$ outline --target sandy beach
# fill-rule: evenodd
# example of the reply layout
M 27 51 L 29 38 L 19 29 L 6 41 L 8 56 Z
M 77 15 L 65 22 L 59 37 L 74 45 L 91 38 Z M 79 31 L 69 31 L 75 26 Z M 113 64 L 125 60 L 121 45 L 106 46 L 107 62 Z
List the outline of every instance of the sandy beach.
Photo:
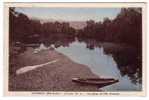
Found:
M 34 53 L 34 49 L 32 48 L 27 48 L 27 50 L 23 53 L 13 59 L 14 64 L 12 65 L 10 69 L 12 72 L 10 72 L 9 77 L 9 91 L 98 91 L 98 88 L 94 86 L 88 86 L 77 84 L 73 82 L 72 83 L 72 78 L 76 77 L 87 78 L 85 77 L 93 78 L 97 78 L 98 76 L 92 73 L 90 69 L 86 66 L 81 64 L 76 63 L 71 60 L 66 56 L 54 50 L 47 50 L 41 51 L 37 53 Z M 17 75 L 15 72 L 19 69 L 25 66 L 31 66 L 49 62 L 50 61 L 55 60 L 58 59 L 58 61 L 54 63 L 46 65 L 42 67 L 38 68 L 35 69 L 22 74 Z

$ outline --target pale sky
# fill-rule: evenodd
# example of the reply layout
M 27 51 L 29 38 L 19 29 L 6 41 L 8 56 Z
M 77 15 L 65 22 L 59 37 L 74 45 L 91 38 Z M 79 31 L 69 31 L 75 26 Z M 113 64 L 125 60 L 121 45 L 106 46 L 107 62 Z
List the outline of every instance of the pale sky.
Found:
M 39 8 L 33 7 L 35 8 L 31 7 L 33 8 L 25 7 L 18 7 L 17 6 L 16 11 L 21 12 L 29 16 L 29 17 L 33 17 L 41 19 L 47 19 L 45 20 L 50 19 L 56 20 L 69 21 L 84 21 L 92 19 L 93 20 L 97 21 L 101 21 L 106 17 L 110 18 L 111 19 L 115 18 L 120 11 L 122 9 L 118 8 Z

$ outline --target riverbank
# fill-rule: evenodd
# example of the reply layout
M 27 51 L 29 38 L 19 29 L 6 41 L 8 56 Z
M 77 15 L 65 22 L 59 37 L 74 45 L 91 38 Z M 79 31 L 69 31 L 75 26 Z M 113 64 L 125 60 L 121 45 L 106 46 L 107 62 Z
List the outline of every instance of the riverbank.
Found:
M 11 67 L 9 71 L 10 71 L 9 76 L 9 90 L 12 91 L 97 91 L 98 89 L 97 87 L 91 86 L 85 86 L 74 83 L 73 83 L 71 79 L 75 77 L 80 77 L 84 78 L 88 77 L 97 78 L 98 76 L 92 73 L 90 69 L 86 66 L 81 64 L 76 63 L 72 61 L 66 56 L 53 50 L 47 50 L 41 51 L 37 53 L 34 53 L 34 49 L 32 48 L 27 48 L 27 50 L 23 53 L 14 58 L 13 61 L 14 59 L 13 63 L 14 63 Z M 22 74 L 17 75 L 15 74 L 16 70 L 21 68 L 25 66 L 29 66 L 36 65 L 49 62 L 50 61 L 55 60 L 57 59 L 59 60 L 55 63 L 49 64 L 44 66 L 27 72 Z

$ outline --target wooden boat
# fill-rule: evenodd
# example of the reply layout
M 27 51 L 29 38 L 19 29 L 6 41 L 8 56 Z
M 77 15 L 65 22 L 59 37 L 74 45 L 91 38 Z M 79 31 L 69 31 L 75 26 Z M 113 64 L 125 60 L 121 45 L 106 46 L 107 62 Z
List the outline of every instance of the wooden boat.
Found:
M 99 87 L 99 88 L 113 84 L 118 82 L 120 81 L 115 79 L 109 78 L 72 78 L 72 80 L 73 82 L 78 83 L 84 85 L 94 85 Z

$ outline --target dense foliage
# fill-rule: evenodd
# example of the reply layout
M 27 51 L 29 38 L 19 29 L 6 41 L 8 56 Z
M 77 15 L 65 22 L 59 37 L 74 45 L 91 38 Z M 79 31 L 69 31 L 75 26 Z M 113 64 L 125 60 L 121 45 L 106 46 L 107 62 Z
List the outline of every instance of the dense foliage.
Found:
M 109 18 L 105 18 L 103 22 L 96 22 L 92 20 L 87 21 L 87 26 L 83 29 L 79 31 L 78 37 L 83 38 L 92 38 L 97 40 L 100 41 L 112 42 L 125 43 L 138 48 L 141 48 L 142 40 L 142 18 L 141 9 L 137 8 L 123 8 L 120 13 L 119 13 L 115 19 L 111 20 Z
M 9 36 L 10 42 L 16 42 L 18 41 L 22 43 L 31 43 L 44 42 L 45 40 L 60 39 L 67 37 L 70 38 L 70 37 L 74 37 L 75 33 L 75 29 L 71 27 L 70 27 L 69 23 L 65 22 L 60 22 L 62 23 L 55 21 L 57 22 L 49 22 L 41 23 L 41 21 L 37 19 L 32 19 L 28 18 L 25 14 L 16 12 L 15 9 L 16 8 L 10 8 L 9 13 L 9 31 L 10 35 Z
M 10 40 L 24 42 L 38 42 L 42 40 L 51 39 L 58 39 L 66 37 L 75 37 L 77 33 L 77 37 L 81 39 L 83 38 L 94 39 L 99 41 L 114 42 L 125 43 L 133 46 L 139 48 L 141 48 L 142 40 L 142 18 L 141 9 L 139 8 L 125 8 L 121 9 L 121 11 L 117 16 L 115 19 L 111 20 L 109 18 L 105 18 L 103 22 L 95 22 L 94 20 L 90 20 L 86 22 L 87 24 L 87 26 L 80 30 L 76 32 L 76 30 L 74 28 L 70 27 L 69 23 L 65 22 L 51 22 L 41 23 L 40 20 L 34 19 L 29 19 L 25 14 L 21 13 L 17 13 L 15 10 L 15 8 L 10 8 L 9 15 L 10 13 L 9 21 L 10 21 L 9 25 L 10 29 Z M 41 37 L 40 38 L 40 39 L 37 38 Z
M 10 57 L 10 66 L 13 66 L 13 62 L 11 58 L 15 56 L 16 48 L 16 43 L 26 44 L 35 43 L 44 43 L 55 44 L 55 47 L 62 46 L 60 45 L 68 46 L 70 42 L 74 41 L 77 37 L 79 41 L 83 41 L 87 43 L 87 48 L 93 49 L 94 48 L 91 44 L 95 44 L 90 41 L 91 40 L 102 42 L 108 42 L 120 44 L 124 44 L 131 47 L 135 48 L 135 53 L 134 50 L 129 51 L 129 52 L 124 49 L 122 50 L 125 52 L 114 52 L 113 58 L 117 61 L 118 66 L 122 74 L 123 75 L 127 75 L 133 77 L 132 79 L 136 78 L 137 77 L 142 77 L 142 24 L 142 13 L 141 8 L 122 8 L 120 13 L 113 19 L 106 18 L 102 21 L 96 22 L 94 20 L 90 20 L 86 21 L 86 26 L 82 29 L 78 30 L 71 27 L 70 26 L 69 22 L 44 22 L 44 24 L 41 20 L 37 19 L 32 19 L 30 18 L 26 15 L 22 13 L 15 12 L 15 8 L 10 8 L 9 11 L 9 33 L 10 53 L 9 51 Z M 112 51 L 113 53 L 114 49 L 112 47 L 110 51 L 109 48 L 104 50 L 106 54 L 107 53 Z M 119 48 L 121 47 L 117 48 L 115 49 L 121 49 Z M 23 47 L 20 46 L 22 49 Z

